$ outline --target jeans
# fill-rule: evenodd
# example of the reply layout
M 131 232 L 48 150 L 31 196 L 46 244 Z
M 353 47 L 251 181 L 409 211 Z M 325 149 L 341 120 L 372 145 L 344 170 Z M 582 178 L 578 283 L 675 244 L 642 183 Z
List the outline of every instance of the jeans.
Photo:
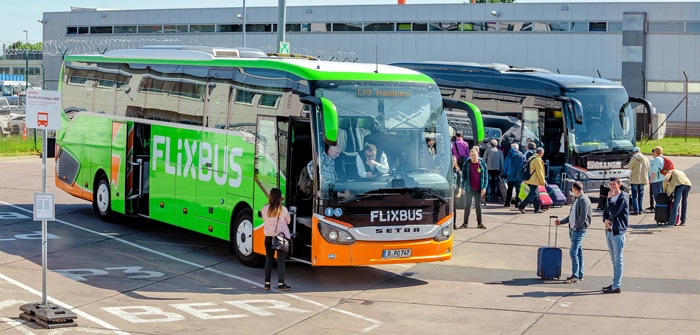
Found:
M 518 208 L 523 209 L 531 202 L 533 203 L 534 209 L 535 212 L 539 212 L 540 206 L 538 187 L 537 185 L 528 185 L 529 187 L 529 191 L 525 199 L 523 200 Z
M 669 218 L 669 224 L 675 224 L 678 213 L 678 208 L 681 204 L 681 216 L 680 221 L 685 223 L 686 219 L 687 205 L 687 200 L 690 189 L 690 185 L 678 185 L 674 190 L 674 198 Z
M 517 207 L 519 203 L 518 193 L 520 189 L 522 182 L 523 181 L 514 181 L 508 180 L 507 184 L 508 188 L 506 193 L 507 195 L 504 204 L 510 206 L 511 202 L 511 199 L 514 199 L 514 205 Z M 513 198 L 513 190 L 515 190 L 515 195 Z
M 477 224 L 482 224 L 481 197 L 481 190 L 477 190 L 467 189 L 465 194 L 466 198 L 466 203 L 464 211 L 464 220 L 463 224 L 466 225 L 468 224 L 472 202 L 473 200 L 475 203 L 475 208 L 477 220 Z
M 650 184 L 650 195 L 651 193 L 650 202 L 650 207 L 654 207 L 655 205 L 655 197 L 657 193 L 663 192 L 663 181 L 659 181 L 661 182 L 655 182 Z
M 606 231 L 606 239 L 611 259 L 613 266 L 614 274 L 612 284 L 612 289 L 620 288 L 622 279 L 623 269 L 623 253 L 625 241 L 625 234 L 613 235 L 613 231 Z
M 582 245 L 582 241 L 586 234 L 586 230 L 577 231 L 573 229 L 569 229 L 569 233 L 571 241 L 570 254 L 571 261 L 572 265 L 572 276 L 579 279 L 583 279 L 584 260 L 583 253 Z
M 631 184 L 631 204 L 634 213 L 643 213 L 643 202 L 644 188 L 644 184 Z
M 277 263 L 278 279 L 278 283 L 281 284 L 285 282 L 285 264 L 287 253 L 273 249 L 272 244 L 272 236 L 266 236 L 265 239 L 266 258 L 265 267 L 265 282 L 267 283 L 271 281 L 271 274 L 272 268 L 274 261 L 275 252 L 277 251 Z
M 499 191 L 500 172 L 499 170 L 488 170 L 488 176 L 489 174 L 488 182 L 488 186 L 487 197 L 489 201 L 497 201 L 500 192 Z

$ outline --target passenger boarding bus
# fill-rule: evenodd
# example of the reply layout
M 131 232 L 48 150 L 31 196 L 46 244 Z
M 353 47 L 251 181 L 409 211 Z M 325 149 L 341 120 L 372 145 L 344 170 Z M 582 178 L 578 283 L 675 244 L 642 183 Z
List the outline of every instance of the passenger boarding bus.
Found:
M 452 254 L 453 193 L 448 122 L 444 106 L 465 111 L 468 116 L 452 123 L 470 126 L 471 131 L 483 137 L 478 110 L 468 103 L 443 99 L 432 78 L 412 70 L 384 65 L 332 62 L 290 57 L 272 57 L 252 48 L 224 49 L 204 47 L 146 47 L 137 49 L 108 51 L 102 55 L 66 55 L 60 79 L 63 109 L 63 128 L 57 133 L 56 186 L 70 194 L 89 201 L 102 219 L 111 219 L 116 214 L 145 217 L 228 241 L 230 250 L 246 265 L 260 265 L 265 256 L 261 211 L 271 188 L 280 188 L 293 215 L 290 229 L 294 235 L 289 258 L 316 266 L 344 266 L 449 260 Z M 376 145 L 378 157 L 386 156 L 389 169 L 373 178 L 362 178 L 357 171 L 364 161 L 364 146 L 369 143 Z M 323 158 L 330 145 L 341 149 L 338 157 L 332 161 L 336 176 L 321 174 Z M 426 139 L 436 137 L 438 150 L 436 155 L 427 154 Z M 299 183 L 299 179 L 312 180 L 311 184 Z M 309 177 L 300 178 L 306 168 Z
M 477 105 L 481 111 L 486 139 L 496 138 L 504 145 L 515 142 L 520 143 L 523 149 L 530 140 L 545 149 L 544 159 L 548 164 L 547 174 L 549 183 L 563 182 L 562 178 L 574 179 L 582 182 L 586 191 L 597 191 L 610 177 L 617 177 L 627 183 L 629 178 L 628 164 L 636 141 L 635 115 L 632 107 L 633 103 L 645 106 L 647 116 L 643 118 L 650 124 L 652 107 L 650 102 L 644 99 L 629 97 L 624 87 L 616 82 L 599 78 L 551 73 L 543 69 L 507 66 L 503 64 L 486 64 L 451 62 L 417 62 L 392 64 L 422 72 L 433 78 L 440 87 L 442 96 L 463 100 Z

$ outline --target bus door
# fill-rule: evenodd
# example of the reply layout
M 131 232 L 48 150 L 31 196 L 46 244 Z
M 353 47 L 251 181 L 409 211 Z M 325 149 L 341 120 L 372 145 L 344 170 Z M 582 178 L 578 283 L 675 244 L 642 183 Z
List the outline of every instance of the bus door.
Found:
M 111 156 L 110 167 L 108 173 L 108 178 L 110 189 L 111 209 L 115 212 L 125 214 L 127 210 L 127 204 L 126 199 L 133 186 L 133 166 L 129 163 L 133 158 L 128 156 L 133 153 L 133 135 L 132 133 L 133 127 L 126 122 L 112 121 L 112 131 Z
M 268 196 L 271 188 L 280 188 L 283 195 L 286 195 L 288 137 L 289 121 L 287 118 L 280 118 L 272 116 L 259 116 L 256 125 L 255 165 L 254 174 L 255 185 L 254 204 L 254 210 L 256 214 L 268 201 Z

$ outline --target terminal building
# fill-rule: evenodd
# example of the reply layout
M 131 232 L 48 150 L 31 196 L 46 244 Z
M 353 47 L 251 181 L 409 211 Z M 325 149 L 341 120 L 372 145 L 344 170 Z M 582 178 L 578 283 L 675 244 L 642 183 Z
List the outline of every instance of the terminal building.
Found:
M 533 67 L 555 72 L 604 78 L 623 83 L 630 95 L 651 100 L 658 114 L 665 114 L 669 126 L 666 132 L 681 135 L 687 120 L 691 129 L 700 130 L 700 63 L 696 60 L 700 47 L 700 2 L 601 2 L 597 3 L 539 3 L 375 5 L 294 6 L 286 7 L 284 41 L 289 43 L 291 53 L 308 55 L 333 61 L 380 63 L 427 61 L 443 61 L 493 63 Z M 40 22 L 43 26 L 45 84 L 46 89 L 56 89 L 62 57 L 66 54 L 91 54 L 146 45 L 199 45 L 225 47 L 252 47 L 268 52 L 278 52 L 278 7 L 228 7 L 148 10 L 105 10 L 93 8 L 73 8 L 65 12 L 45 12 Z

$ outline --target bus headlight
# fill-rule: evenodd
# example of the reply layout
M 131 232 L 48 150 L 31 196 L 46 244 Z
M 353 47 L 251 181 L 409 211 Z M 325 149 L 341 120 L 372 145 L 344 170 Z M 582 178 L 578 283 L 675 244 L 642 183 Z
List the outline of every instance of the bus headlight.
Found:
M 342 244 L 347 245 L 355 243 L 355 239 L 348 231 L 331 225 L 322 221 L 319 221 L 319 230 L 322 236 L 328 243 L 335 244 Z
M 452 225 L 451 221 L 442 225 L 435 236 L 434 235 L 434 240 L 438 241 L 439 242 L 449 239 L 452 233 Z

